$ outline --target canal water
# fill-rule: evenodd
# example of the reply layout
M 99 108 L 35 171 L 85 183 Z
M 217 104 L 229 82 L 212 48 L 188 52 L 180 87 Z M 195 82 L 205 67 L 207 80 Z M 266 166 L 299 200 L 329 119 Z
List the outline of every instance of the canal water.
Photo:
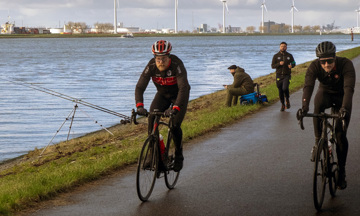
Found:
M 136 83 L 145 66 L 152 57 L 151 46 L 158 39 L 168 39 L 173 45 L 173 53 L 182 59 L 188 72 L 188 77 L 191 87 L 190 99 L 194 99 L 199 97 L 223 89 L 222 85 L 232 83 L 232 77 L 226 68 L 233 64 L 243 67 L 253 79 L 274 72 L 271 68 L 272 57 L 279 49 L 279 43 L 285 40 L 288 44 L 288 51 L 293 54 L 298 65 L 315 58 L 315 46 L 322 41 L 329 40 L 335 43 L 338 51 L 344 50 L 358 46 L 359 39 L 351 40 L 349 35 L 288 35 L 286 36 L 206 36 L 160 38 L 156 37 L 132 38 L 36 38 L 0 39 L 0 161 L 16 157 L 36 148 L 40 148 L 47 145 L 63 123 L 66 122 L 52 143 L 56 143 L 65 140 L 68 134 L 70 121 L 65 121 L 73 109 L 76 103 L 7 81 L 9 80 L 28 83 L 45 88 L 130 116 L 135 103 L 134 98 L 134 91 Z M 102 128 L 98 124 L 108 127 L 120 122 L 121 118 L 79 104 L 70 134 L 70 139 Z M 150 83 L 145 94 L 145 107 L 148 108 L 155 92 L 154 85 Z

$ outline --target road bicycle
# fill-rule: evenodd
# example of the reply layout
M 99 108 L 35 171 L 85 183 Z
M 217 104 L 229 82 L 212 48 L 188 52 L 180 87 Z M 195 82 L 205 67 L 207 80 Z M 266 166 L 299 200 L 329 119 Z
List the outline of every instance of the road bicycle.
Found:
M 339 170 L 336 151 L 337 142 L 335 134 L 335 128 L 337 121 L 342 120 L 342 126 L 344 131 L 346 130 L 346 126 L 344 118 L 340 117 L 339 114 L 335 114 L 335 110 L 332 106 L 331 110 L 331 114 L 324 113 L 316 114 L 310 113 L 304 114 L 300 108 L 297 112 L 297 118 L 299 122 L 301 129 L 304 130 L 303 117 L 313 117 L 321 119 L 321 125 L 322 130 L 321 137 L 318 143 L 316 152 L 315 153 L 315 162 L 313 180 L 313 195 L 314 205 L 317 210 L 320 211 L 325 197 L 326 184 L 328 184 L 330 193 L 332 197 L 335 197 L 337 189 L 339 176 Z
M 148 112 L 145 116 L 154 115 L 154 119 L 152 131 L 147 138 L 144 143 L 139 156 L 138 161 L 136 179 L 136 186 L 139 199 L 144 202 L 148 200 L 153 190 L 157 178 L 164 177 L 166 185 L 168 189 L 173 189 L 175 186 L 179 177 L 180 172 L 176 172 L 173 170 L 175 159 L 175 144 L 173 140 L 173 135 L 171 132 L 173 115 L 165 116 L 165 113 L 154 110 L 154 112 Z M 131 119 L 134 124 L 138 124 L 135 117 L 140 114 L 133 109 Z M 163 121 L 163 117 L 170 118 L 168 122 Z M 163 137 L 163 142 L 161 141 L 161 137 Z

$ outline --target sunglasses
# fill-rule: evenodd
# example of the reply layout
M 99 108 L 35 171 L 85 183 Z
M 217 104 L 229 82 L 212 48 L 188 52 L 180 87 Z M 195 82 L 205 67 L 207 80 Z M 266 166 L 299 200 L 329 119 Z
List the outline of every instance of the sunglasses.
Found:
M 326 63 L 330 64 L 334 63 L 335 59 L 327 59 L 323 60 L 319 60 L 321 64 L 326 64 Z
M 155 57 L 155 61 L 159 63 L 162 62 L 166 62 L 168 59 L 168 57 Z

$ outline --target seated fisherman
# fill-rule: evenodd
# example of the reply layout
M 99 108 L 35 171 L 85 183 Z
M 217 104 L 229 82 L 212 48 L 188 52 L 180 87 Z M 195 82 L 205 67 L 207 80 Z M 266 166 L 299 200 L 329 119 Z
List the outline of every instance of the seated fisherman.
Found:
M 230 107 L 232 102 L 233 105 L 237 105 L 238 97 L 244 95 L 249 94 L 254 92 L 254 85 L 253 81 L 250 76 L 246 73 L 244 69 L 238 66 L 234 65 L 233 65 L 228 68 L 233 76 L 234 80 L 232 85 L 224 85 L 224 88 L 228 90 L 227 91 L 226 106 Z

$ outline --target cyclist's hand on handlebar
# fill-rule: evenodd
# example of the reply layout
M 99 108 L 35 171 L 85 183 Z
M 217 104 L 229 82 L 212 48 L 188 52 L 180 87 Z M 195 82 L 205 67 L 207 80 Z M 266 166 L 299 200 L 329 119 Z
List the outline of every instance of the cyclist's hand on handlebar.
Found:
M 297 120 L 300 120 L 298 121 L 302 120 L 303 117 L 306 116 L 306 115 L 308 111 L 307 110 L 302 108 L 303 109 L 299 109 L 296 114 Z
M 346 117 L 347 118 L 348 118 L 350 114 L 349 113 L 345 108 L 341 108 L 339 111 L 339 115 L 341 119 L 342 125 L 342 126 L 343 131 L 346 131 L 348 126 L 347 123 Z
M 309 109 L 309 107 L 303 106 L 301 110 L 302 110 L 301 113 L 302 111 L 302 116 L 304 116 L 308 113 Z
M 138 108 L 137 106 L 137 111 L 138 115 L 141 115 L 146 116 L 148 112 L 147 111 L 146 109 L 141 106 L 139 106 Z
M 176 115 L 178 111 L 177 109 L 170 109 L 172 110 L 169 109 L 167 110 L 166 110 L 164 114 L 166 115 L 164 116 L 169 116 Z

